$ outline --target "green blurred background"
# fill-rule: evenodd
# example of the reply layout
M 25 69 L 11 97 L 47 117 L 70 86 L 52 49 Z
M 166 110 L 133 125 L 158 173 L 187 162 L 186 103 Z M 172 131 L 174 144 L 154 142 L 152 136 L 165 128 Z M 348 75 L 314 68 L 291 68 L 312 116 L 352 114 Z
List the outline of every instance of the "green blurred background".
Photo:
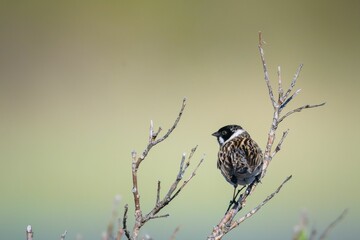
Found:
M 256 215 L 230 234 L 226 239 L 289 239 L 303 209 L 307 209 L 313 227 L 320 232 L 345 209 L 349 207 L 349 215 L 334 229 L 329 239 L 357 239 L 359 232 L 360 210 L 358 137 L 359 133 L 360 1 L 114 1 L 8 1 L 0 0 L 0 210 L 0 239 L 24 239 L 26 225 L 32 224 L 36 239 L 57 239 L 64 230 L 68 230 L 67 239 L 74 239 L 79 233 L 85 239 L 99 239 L 110 219 L 113 199 L 117 193 L 123 197 L 118 211 L 122 215 L 124 203 L 130 203 L 129 226 L 133 222 L 131 184 L 131 150 L 141 152 L 146 145 L 150 119 L 167 130 L 177 115 L 184 95 L 189 99 L 184 116 L 174 134 L 151 152 L 139 171 L 140 191 L 144 212 L 148 211 L 154 205 L 157 181 L 161 179 L 163 195 L 175 178 L 182 152 L 189 152 L 194 145 L 199 145 L 192 168 L 205 152 L 206 159 L 195 178 L 163 212 L 171 214 L 169 218 L 154 220 L 143 228 L 142 234 L 148 234 L 156 239 L 168 239 L 176 227 L 180 226 L 179 239 L 204 239 L 223 215 L 233 188 L 226 183 L 216 167 L 217 142 L 210 134 L 225 124 L 236 123 L 245 127 L 264 149 L 272 114 L 257 47 L 258 31 L 262 31 L 266 42 L 265 51 L 272 81 L 276 85 L 276 67 L 281 64 L 284 83 L 287 87 L 299 63 L 304 63 L 304 67 L 297 85 L 303 91 L 287 109 L 310 103 L 328 102 L 325 107 L 305 111 L 290 117 L 280 127 L 278 134 L 290 127 L 290 132 L 281 151 L 273 161 L 262 184 L 248 201 L 244 213 L 255 206 L 277 187 L 286 176 L 292 174 L 293 178 L 274 199 Z

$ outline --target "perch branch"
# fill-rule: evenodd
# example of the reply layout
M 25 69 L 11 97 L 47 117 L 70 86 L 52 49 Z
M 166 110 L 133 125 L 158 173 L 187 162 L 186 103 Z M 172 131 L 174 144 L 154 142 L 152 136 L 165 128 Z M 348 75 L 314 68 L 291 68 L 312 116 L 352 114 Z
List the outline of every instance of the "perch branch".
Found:
M 251 217 L 257 212 L 269 201 L 278 193 L 286 182 L 290 180 L 292 176 L 291 175 L 287 177 L 275 191 L 271 194 L 261 203 L 256 207 L 250 211 L 245 215 L 236 221 L 233 222 L 229 230 L 231 230 L 236 227 L 247 219 Z
M 265 57 L 263 47 L 264 41 L 263 41 L 261 32 L 259 32 L 259 42 L 258 47 L 263 68 L 265 82 L 267 87 L 270 100 L 274 109 L 272 121 L 268 134 L 268 137 L 264 153 L 264 158 L 261 176 L 247 187 L 244 193 L 241 194 L 233 206 L 220 221 L 218 225 L 214 227 L 212 232 L 208 239 L 220 239 L 228 232 L 240 224 L 241 222 L 250 217 L 264 205 L 262 204 L 259 205 L 260 207 L 246 215 L 243 220 L 233 221 L 236 214 L 244 207 L 247 197 L 251 195 L 255 190 L 258 182 L 266 175 L 266 171 L 272 159 L 280 150 L 289 130 L 284 132 L 274 151 L 271 150 L 275 141 L 276 133 L 280 122 L 293 113 L 298 112 L 307 108 L 313 108 L 322 106 L 326 103 L 315 105 L 307 105 L 291 111 L 281 117 L 281 112 L 291 100 L 292 100 L 300 93 L 300 89 L 291 95 L 291 93 L 296 84 L 303 65 L 301 64 L 298 68 L 292 80 L 289 89 L 284 93 L 282 82 L 281 69 L 279 66 L 277 70 L 278 80 L 278 92 L 277 94 L 278 98 L 276 102 L 270 81 Z M 279 190 L 290 178 L 290 177 L 280 185 Z M 273 195 L 269 195 L 271 196 L 264 204 L 270 200 L 276 193 Z
M 208 235 L 208 240 L 218 240 L 220 239 L 226 234 L 235 228 L 242 223 L 242 222 L 251 217 L 263 206 L 275 196 L 281 189 L 286 182 L 292 178 L 291 174 L 290 176 L 286 178 L 276 190 L 271 194 L 261 203 L 256 207 L 249 212 L 244 216 L 238 220 L 234 221 L 233 220 L 237 213 L 244 207 L 245 203 L 246 197 L 250 195 L 253 188 L 251 185 L 248 188 L 244 193 L 240 195 L 239 200 L 237 200 L 237 204 L 234 205 L 233 208 L 228 211 L 225 215 L 221 221 L 217 226 L 213 228 L 213 232 L 209 237 Z

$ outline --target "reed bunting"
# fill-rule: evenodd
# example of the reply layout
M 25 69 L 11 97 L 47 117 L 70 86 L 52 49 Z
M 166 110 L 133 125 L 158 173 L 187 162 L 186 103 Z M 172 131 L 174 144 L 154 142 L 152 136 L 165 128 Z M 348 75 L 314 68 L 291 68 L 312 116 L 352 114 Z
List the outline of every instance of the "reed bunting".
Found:
M 216 137 L 220 147 L 218 154 L 217 166 L 228 183 L 234 186 L 234 199 L 235 197 L 235 191 L 238 185 L 242 185 L 244 186 L 253 183 L 255 179 L 258 181 L 262 171 L 263 158 L 263 154 L 258 145 L 242 127 L 237 125 L 228 125 L 221 128 L 216 132 L 211 135 Z

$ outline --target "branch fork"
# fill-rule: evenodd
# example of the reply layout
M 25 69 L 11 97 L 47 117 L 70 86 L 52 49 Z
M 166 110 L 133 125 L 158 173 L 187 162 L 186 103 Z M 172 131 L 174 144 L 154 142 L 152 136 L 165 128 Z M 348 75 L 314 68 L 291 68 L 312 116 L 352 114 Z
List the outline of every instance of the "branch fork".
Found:
M 192 150 L 187 158 L 185 153 L 183 153 L 181 158 L 179 171 L 173 183 L 163 198 L 161 198 L 161 183 L 159 180 L 157 184 L 155 205 L 152 210 L 145 214 L 142 213 L 138 181 L 138 175 L 137 175 L 140 165 L 146 158 L 151 149 L 158 144 L 167 139 L 177 126 L 185 109 L 186 103 L 186 99 L 184 97 L 181 108 L 176 119 L 171 127 L 163 136 L 159 138 L 159 135 L 162 130 L 161 126 L 154 132 L 154 125 L 153 121 L 150 121 L 148 144 L 140 156 L 134 151 L 131 153 L 132 159 L 132 175 L 133 185 L 132 190 L 135 208 L 135 221 L 132 233 L 127 229 L 127 221 L 128 205 L 125 206 L 123 225 L 123 229 L 126 237 L 130 240 L 134 240 L 138 239 L 140 230 L 143 225 L 150 220 L 155 219 L 168 217 L 170 214 L 165 214 L 159 215 L 158 213 L 175 198 L 195 175 L 197 170 L 204 160 L 204 155 L 189 177 L 180 184 L 183 179 L 184 175 L 190 164 L 190 162 L 198 146 L 195 146 Z

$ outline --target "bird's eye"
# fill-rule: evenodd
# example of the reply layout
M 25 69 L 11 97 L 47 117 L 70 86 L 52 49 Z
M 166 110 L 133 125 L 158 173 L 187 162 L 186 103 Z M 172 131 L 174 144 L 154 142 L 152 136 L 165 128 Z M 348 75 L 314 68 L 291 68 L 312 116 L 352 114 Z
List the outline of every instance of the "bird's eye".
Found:
M 227 133 L 227 131 L 225 130 L 221 132 L 222 135 L 226 135 Z

